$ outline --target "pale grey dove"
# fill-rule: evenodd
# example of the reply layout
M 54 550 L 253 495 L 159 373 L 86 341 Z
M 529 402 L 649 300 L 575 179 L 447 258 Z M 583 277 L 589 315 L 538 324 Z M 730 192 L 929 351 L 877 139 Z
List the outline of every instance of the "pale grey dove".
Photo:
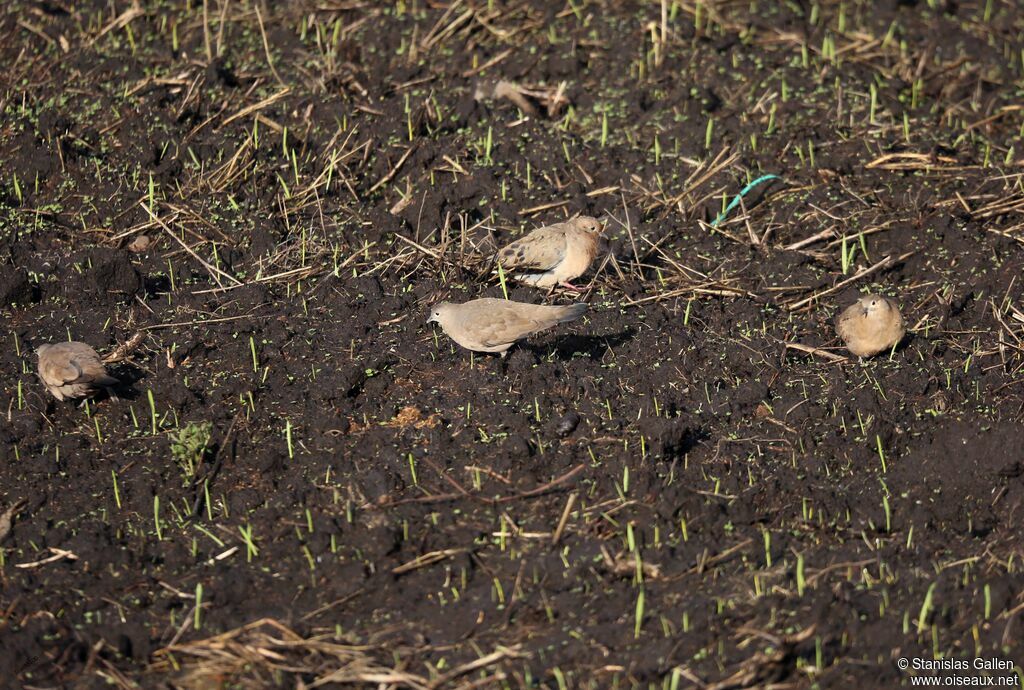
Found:
M 476 101 L 492 99 L 499 100 L 503 98 L 509 100 L 527 116 L 534 118 L 537 114 L 537 110 L 522 93 L 514 83 L 504 80 L 499 80 L 495 82 L 481 80 L 476 86 L 474 96 Z
M 537 305 L 492 298 L 481 298 L 461 304 L 442 302 L 433 306 L 427 323 L 437 322 L 446 334 L 461 346 L 474 351 L 503 354 L 517 341 L 558 324 L 575 320 L 586 312 L 588 305 L 584 303 L 561 306 Z
M 83 398 L 93 396 L 102 389 L 119 384 L 118 380 L 108 374 L 96 351 L 88 344 L 73 341 L 54 344 L 43 344 L 37 348 L 39 376 L 49 392 L 59 400 Z
M 879 295 L 869 294 L 862 297 L 843 311 L 836 320 L 837 333 L 851 353 L 859 357 L 870 357 L 882 352 L 890 350 L 902 339 L 905 333 L 904 321 L 899 308 L 893 300 Z
M 513 271 L 512 278 L 517 281 L 540 288 L 549 288 L 559 285 L 575 290 L 580 290 L 569 282 L 585 273 L 599 252 L 603 227 L 596 218 L 581 216 L 567 221 L 535 229 L 524 237 L 509 244 L 498 253 L 497 260 L 505 272 Z

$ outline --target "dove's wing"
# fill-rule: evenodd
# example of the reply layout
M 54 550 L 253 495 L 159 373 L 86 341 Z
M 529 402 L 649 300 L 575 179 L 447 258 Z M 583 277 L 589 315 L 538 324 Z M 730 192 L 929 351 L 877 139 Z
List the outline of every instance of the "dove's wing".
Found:
M 512 343 L 527 336 L 538 329 L 538 323 L 521 310 L 511 305 L 501 307 L 488 312 L 479 312 L 470 327 L 481 344 L 486 347 L 494 347 Z
M 44 378 L 48 384 L 60 386 L 79 382 L 83 375 L 82 370 L 73 359 L 67 358 L 62 358 L 59 360 L 52 360 L 44 364 Z
M 498 253 L 498 260 L 504 269 L 530 269 L 538 271 L 549 271 L 564 260 L 567 247 L 565 229 L 556 225 L 535 230 L 524 237 L 509 244 Z
M 64 384 L 73 384 L 92 383 L 104 386 L 109 386 L 118 383 L 117 379 L 108 375 L 97 353 L 88 344 L 77 342 L 70 342 L 62 345 L 62 356 L 57 361 L 59 368 L 57 375 L 61 377 Z
M 78 383 L 89 383 L 101 386 L 112 386 L 119 383 L 118 379 L 111 376 L 107 373 L 101 362 L 97 361 L 95 362 L 86 363 L 83 367 L 82 363 L 77 363 L 81 370 L 81 374 Z
M 481 343 L 488 347 L 509 344 L 560 323 L 578 318 L 586 309 L 586 305 L 550 306 L 505 302 L 489 309 L 487 313 L 481 313 L 476 331 Z

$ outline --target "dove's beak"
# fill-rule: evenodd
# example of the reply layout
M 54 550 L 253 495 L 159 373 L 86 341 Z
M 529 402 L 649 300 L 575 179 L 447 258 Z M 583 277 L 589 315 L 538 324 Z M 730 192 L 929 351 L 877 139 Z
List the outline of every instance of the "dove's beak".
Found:
M 430 315 L 425 323 L 429 324 L 437 321 L 436 317 L 434 315 Z

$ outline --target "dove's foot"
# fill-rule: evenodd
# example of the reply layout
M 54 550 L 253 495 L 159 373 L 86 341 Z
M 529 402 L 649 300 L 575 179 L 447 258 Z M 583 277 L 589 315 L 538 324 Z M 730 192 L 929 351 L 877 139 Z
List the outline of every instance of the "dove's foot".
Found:
M 584 291 L 584 288 L 579 287 L 574 285 L 571 282 L 565 281 L 559 283 L 560 286 L 568 290 L 579 293 Z

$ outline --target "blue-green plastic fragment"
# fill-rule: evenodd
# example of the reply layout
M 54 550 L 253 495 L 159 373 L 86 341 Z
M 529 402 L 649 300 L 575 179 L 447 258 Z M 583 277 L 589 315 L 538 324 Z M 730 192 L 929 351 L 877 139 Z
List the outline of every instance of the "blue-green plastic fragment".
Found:
M 711 223 L 711 227 L 715 227 L 739 204 L 740 200 L 756 186 L 765 182 L 775 179 L 782 179 L 780 176 L 772 174 L 766 174 L 755 179 L 748 184 L 732 199 L 723 212 L 719 214 L 717 218 Z

